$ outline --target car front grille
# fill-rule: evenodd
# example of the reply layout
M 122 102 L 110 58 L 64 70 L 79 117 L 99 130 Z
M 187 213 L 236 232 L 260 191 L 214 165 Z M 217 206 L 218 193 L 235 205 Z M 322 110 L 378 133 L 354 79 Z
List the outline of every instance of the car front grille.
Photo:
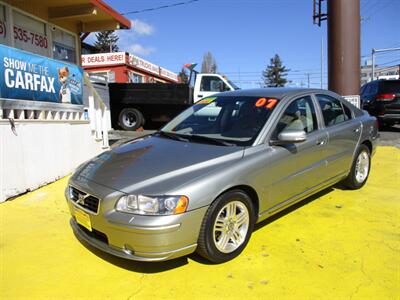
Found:
M 97 198 L 87 193 L 81 191 L 71 186 L 70 187 L 71 191 L 70 196 L 71 196 L 71 200 L 75 202 L 76 204 L 85 209 L 97 214 L 98 212 L 100 200 Z

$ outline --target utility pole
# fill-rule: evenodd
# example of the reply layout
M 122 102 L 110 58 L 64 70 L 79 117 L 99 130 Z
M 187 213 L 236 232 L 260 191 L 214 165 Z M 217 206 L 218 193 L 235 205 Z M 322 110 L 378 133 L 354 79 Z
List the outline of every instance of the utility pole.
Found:
M 375 80 L 375 54 L 378 53 L 391 52 L 396 51 L 400 51 L 400 47 L 398 47 L 396 48 L 377 49 L 372 48 L 372 75 L 371 73 L 372 80 Z
M 342 95 L 359 95 L 360 85 L 360 0 L 329 0 L 328 4 L 328 65 L 329 89 Z
M 310 88 L 310 75 L 308 72 L 307 75 L 308 88 Z
M 320 84 L 320 88 L 323 89 L 323 81 L 324 65 L 324 53 L 323 49 L 324 49 L 323 37 L 321 37 L 321 75 Z
M 321 21 L 328 20 L 328 89 L 336 92 L 341 95 L 359 95 L 360 81 L 360 0 L 314 0 L 314 14 L 313 16 L 314 24 L 321 25 Z M 327 13 L 323 13 L 322 4 L 327 2 Z
M 372 77 L 371 81 L 373 81 L 375 78 L 375 50 L 373 47 L 372 52 L 372 70 L 371 77 Z

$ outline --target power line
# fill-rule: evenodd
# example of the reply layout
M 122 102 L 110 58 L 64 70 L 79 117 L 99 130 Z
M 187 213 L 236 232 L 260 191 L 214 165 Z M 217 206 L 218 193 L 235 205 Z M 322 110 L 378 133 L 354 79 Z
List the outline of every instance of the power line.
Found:
M 173 3 L 173 4 L 166 5 L 150 8 L 139 10 L 122 13 L 122 15 L 135 14 L 152 11 L 168 8 L 185 5 L 200 1 L 201 0 L 189 0 L 189 1 Z
M 395 0 L 392 0 L 392 1 L 384 3 L 385 2 L 379 2 L 379 4 L 384 4 L 378 8 L 380 9 L 371 10 L 369 13 L 371 14 L 364 19 L 370 19 L 370 18 L 378 13 L 382 12 L 384 10 L 392 4 L 395 3 Z
M 397 59 L 387 62 L 379 64 L 379 66 L 384 65 L 384 66 L 389 65 L 395 62 L 399 62 L 400 60 L 400 59 Z
M 318 69 L 305 69 L 303 70 L 298 70 L 288 71 L 287 74 L 299 75 L 308 73 L 309 74 L 320 74 L 320 70 L 319 72 Z M 241 74 L 255 74 L 257 75 L 262 74 L 263 71 L 240 71 L 240 75 Z M 227 71 L 222 73 L 226 74 L 238 74 L 239 72 L 237 71 Z M 314 70 L 314 72 L 310 72 L 306 70 Z M 326 71 L 325 72 L 326 74 Z

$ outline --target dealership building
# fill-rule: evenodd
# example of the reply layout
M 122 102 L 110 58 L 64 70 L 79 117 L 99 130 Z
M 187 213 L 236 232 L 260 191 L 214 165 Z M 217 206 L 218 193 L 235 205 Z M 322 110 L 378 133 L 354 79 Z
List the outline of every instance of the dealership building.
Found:
M 68 174 L 79 164 L 108 148 L 107 125 L 105 121 L 108 112 L 101 98 L 86 77 L 81 66 L 81 40 L 91 32 L 108 30 L 127 29 L 131 27 L 131 22 L 101 0 L 65 0 L 61 1 L 43 0 L 0 0 L 0 161 L 0 201 L 41 186 Z M 84 90 L 87 97 L 89 111 L 84 111 Z
M 124 52 L 114 52 L 112 53 L 108 53 L 86 54 L 82 55 L 82 66 L 86 71 L 92 75 L 98 75 L 106 78 L 107 82 L 128 83 L 178 83 L 178 74 L 175 73 L 132 54 Z

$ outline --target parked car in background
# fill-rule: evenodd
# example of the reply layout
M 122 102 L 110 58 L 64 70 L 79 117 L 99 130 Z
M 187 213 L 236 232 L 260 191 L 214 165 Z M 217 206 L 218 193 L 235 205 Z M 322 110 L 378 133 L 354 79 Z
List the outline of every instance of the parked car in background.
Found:
M 157 261 L 170 259 L 189 254 L 195 251 L 212 262 L 221 263 L 239 255 L 248 242 L 255 224 L 293 204 L 342 180 L 349 189 L 359 189 L 367 182 L 377 137 L 376 118 L 350 104 L 337 94 L 324 90 L 275 88 L 271 89 L 242 90 L 220 93 L 201 100 L 180 114 L 159 131 L 151 135 L 137 139 L 103 153 L 79 167 L 70 179 L 66 192 L 66 197 L 72 217 L 71 226 L 79 239 L 111 254 L 132 260 Z
M 367 110 L 372 115 L 377 117 L 379 122 L 380 126 L 391 126 L 397 123 L 400 123 L 400 80 L 375 80 L 364 85 L 361 89 L 361 101 L 363 109 Z

